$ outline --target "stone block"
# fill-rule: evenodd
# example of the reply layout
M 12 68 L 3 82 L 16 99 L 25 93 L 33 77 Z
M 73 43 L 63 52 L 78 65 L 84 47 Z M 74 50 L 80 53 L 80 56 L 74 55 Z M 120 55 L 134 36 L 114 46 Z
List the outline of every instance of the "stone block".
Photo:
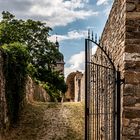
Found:
M 127 3 L 126 6 L 126 11 L 129 12 L 134 11 L 136 9 L 136 5 L 133 3 Z
M 123 118 L 122 121 L 123 126 L 125 126 L 125 127 L 129 125 L 130 121 L 129 119 Z
M 123 135 L 135 135 L 135 130 L 131 127 L 123 127 L 123 133 L 122 131 Z
M 135 91 L 135 87 L 134 89 L 135 85 L 131 84 L 125 84 L 124 87 L 124 95 L 134 95 Z
M 126 46 L 124 51 L 128 53 L 140 53 L 140 49 L 139 44 L 127 44 L 127 46 Z
M 135 4 L 139 3 L 139 0 L 124 0 L 128 3 L 135 3 Z
M 139 123 L 140 122 L 140 118 L 136 118 L 131 120 L 133 121 L 131 122 L 138 122 Z
M 126 136 L 122 136 L 122 140 L 131 140 Z
M 126 61 L 134 61 L 132 62 L 140 61 L 140 53 L 129 53 L 125 52 L 123 55 L 123 60 Z
M 128 84 L 140 84 L 140 72 L 139 72 L 128 71 L 124 72 L 125 83 Z
M 140 19 L 140 12 L 128 12 L 126 15 L 126 19 Z
M 139 12 L 140 12 L 140 4 L 138 4 L 136 8 L 136 11 Z
M 126 38 L 129 39 L 139 39 L 140 37 L 140 32 L 138 31 L 133 32 L 135 31 L 131 32 L 126 32 Z M 138 30 L 137 27 L 136 30 Z
M 138 107 L 124 107 L 124 112 L 123 112 L 125 117 L 131 119 L 129 118 L 133 119 L 138 118 L 139 115 L 140 117 L 140 108 Z
M 140 98 L 140 85 L 139 83 L 136 87 L 136 96 Z
M 138 125 L 138 123 L 131 123 L 129 126 L 125 127 L 123 127 L 123 134 L 126 135 L 133 136 L 137 133 L 136 132 Z
M 123 105 L 126 106 L 134 106 L 136 102 L 137 101 L 135 97 L 131 96 L 124 96 L 123 101 Z

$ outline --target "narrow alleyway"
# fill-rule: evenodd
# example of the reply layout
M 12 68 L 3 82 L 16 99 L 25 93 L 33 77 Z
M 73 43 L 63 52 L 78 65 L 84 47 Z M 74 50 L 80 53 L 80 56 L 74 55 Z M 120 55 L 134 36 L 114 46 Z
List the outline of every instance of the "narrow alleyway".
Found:
M 84 138 L 84 105 L 81 103 L 62 103 L 64 104 L 58 103 L 42 103 L 37 102 L 35 103 L 27 105 L 21 115 L 19 123 L 13 128 L 11 129 L 7 135 L 5 140 L 83 140 Z

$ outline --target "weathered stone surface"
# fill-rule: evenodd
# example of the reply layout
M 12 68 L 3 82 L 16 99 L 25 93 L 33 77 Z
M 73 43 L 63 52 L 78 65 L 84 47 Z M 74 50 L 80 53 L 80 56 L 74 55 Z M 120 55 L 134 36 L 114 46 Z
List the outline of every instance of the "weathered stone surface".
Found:
M 123 116 L 122 125 L 123 132 L 122 137 L 123 135 L 123 140 L 135 140 L 140 139 L 140 135 L 139 137 L 138 132 L 139 127 L 136 126 L 138 125 L 132 125 L 135 124 L 140 124 L 138 120 L 138 118 L 140 118 L 140 68 L 140 1 L 138 0 L 115 0 L 113 6 L 101 37 L 101 42 L 100 42 L 102 46 L 106 46 L 106 50 L 110 52 L 112 60 L 114 60 L 114 63 L 116 67 L 119 65 L 119 69 L 121 72 L 121 77 L 125 79 L 125 83 L 122 87 L 121 85 L 122 103 L 122 111 Z M 98 49 L 96 53 L 96 55 L 100 54 L 101 53 L 99 49 Z
M 128 126 L 130 122 L 130 120 L 125 118 L 122 119 L 123 125 L 124 126 Z
M 140 114 L 140 108 L 138 107 L 124 107 L 124 111 L 125 117 L 131 119 L 129 118 L 133 119 L 138 118 L 138 117 Z
M 134 3 L 127 3 L 126 6 L 126 11 L 130 12 L 131 11 L 135 10 L 136 6 Z
M 73 72 L 68 75 L 66 81 L 66 83 L 68 87 L 67 93 L 66 91 L 64 101 L 76 101 L 74 102 L 80 101 L 84 101 L 85 95 L 84 96 L 85 88 L 85 79 L 84 75 L 85 76 L 82 72 L 78 71 L 74 72 Z
M 31 78 L 29 77 L 27 78 L 26 87 L 26 100 L 27 102 L 42 101 L 43 102 L 50 101 L 50 97 L 48 93 L 46 92 L 44 88 L 39 85 L 35 84 Z
M 131 84 L 125 84 L 124 89 L 124 95 L 134 95 L 135 91 L 135 85 Z
M 126 48 L 125 47 L 125 52 L 130 53 L 140 53 L 140 49 L 139 44 L 128 44 Z
M 129 53 L 125 52 L 123 55 L 123 60 L 126 61 L 135 61 L 133 62 L 137 61 L 140 61 L 140 53 Z
M 132 12 L 134 13 L 128 12 L 129 14 L 126 15 L 126 18 L 129 19 L 139 19 L 140 17 L 140 12 Z
M 136 102 L 139 102 L 135 104 L 135 107 L 140 107 L 140 103 L 139 100 Z M 138 97 L 138 99 L 139 99 L 139 98 Z
M 127 136 L 123 136 L 122 139 L 123 140 L 130 140 Z
M 133 121 L 131 122 L 140 122 L 140 118 L 136 118 L 131 120 Z
M 125 73 L 124 71 L 125 83 L 128 84 L 140 84 L 140 72 L 130 71 L 126 71 Z
M 136 11 L 139 12 L 140 12 L 140 4 L 138 4 L 136 8 Z
M 130 39 L 139 39 L 140 36 L 140 32 L 136 31 L 138 32 L 126 32 L 126 38 L 128 39 L 132 38 Z
M 138 127 L 138 123 L 132 123 L 127 127 L 123 127 L 123 134 L 126 135 L 135 135 L 136 133 L 136 128 Z
M 135 105 L 136 101 L 137 101 L 136 98 L 135 98 L 132 96 L 124 96 L 123 101 L 123 105 L 126 106 L 131 106 Z
M 136 88 L 136 96 L 140 98 L 140 84 L 138 84 Z
M 135 130 L 131 127 L 123 127 L 123 135 L 135 135 Z

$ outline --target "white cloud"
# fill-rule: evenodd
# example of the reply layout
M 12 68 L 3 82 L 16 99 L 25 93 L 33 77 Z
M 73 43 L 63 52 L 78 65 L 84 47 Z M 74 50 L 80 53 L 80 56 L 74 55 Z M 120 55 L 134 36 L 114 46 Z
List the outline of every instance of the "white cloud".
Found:
M 78 19 L 84 19 L 90 16 L 97 15 L 98 15 L 98 12 L 94 12 L 93 10 L 85 10 L 85 4 L 89 1 L 85 0 L 72 0 L 68 1 L 58 0 L 42 0 L 41 2 L 39 1 L 34 1 L 33 5 L 32 6 L 29 11 L 29 15 L 36 16 L 40 16 L 44 17 L 44 21 L 46 21 L 48 25 L 52 27 L 57 26 L 64 26 Z
M 68 65 L 68 67 L 65 67 L 65 76 L 66 76 L 70 73 L 78 70 L 79 71 L 84 72 L 85 58 L 85 52 L 83 51 L 79 52 L 81 53 L 75 54 L 72 56 L 71 57 L 69 61 L 68 62 L 69 67 Z
M 46 22 L 48 26 L 52 27 L 57 26 L 64 26 L 70 23 L 79 19 L 85 19 L 88 17 L 95 15 L 95 16 L 98 15 L 98 12 L 97 12 L 92 9 L 87 9 L 87 7 L 89 0 L 0 0 L 0 11 L 9 11 L 16 15 L 16 17 L 24 19 L 30 18 L 36 20 L 40 20 Z
M 108 1 L 110 0 L 97 0 L 97 5 L 108 4 Z
M 48 39 L 50 40 L 54 42 L 55 42 L 57 36 L 58 40 L 59 41 L 68 40 L 72 40 L 79 39 L 87 37 L 87 30 L 78 30 L 80 31 L 76 30 L 74 30 L 69 32 L 65 35 L 53 35 Z
M 84 72 L 85 68 L 85 51 L 81 51 L 80 53 L 75 54 L 72 56 L 71 57 L 67 63 L 67 65 L 70 65 L 66 67 L 65 68 L 65 76 L 66 78 L 68 74 L 72 72 L 74 72 L 78 70 L 79 71 Z M 92 55 L 94 55 L 97 49 L 97 46 L 93 46 L 91 52 L 92 50 Z

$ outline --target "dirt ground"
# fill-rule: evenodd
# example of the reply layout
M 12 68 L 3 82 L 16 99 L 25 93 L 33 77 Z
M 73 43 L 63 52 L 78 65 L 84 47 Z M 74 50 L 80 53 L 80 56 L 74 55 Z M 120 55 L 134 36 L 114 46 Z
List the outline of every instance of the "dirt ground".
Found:
M 72 102 L 64 103 L 51 103 L 35 102 L 31 104 L 26 105 L 20 117 L 20 120 L 17 125 L 14 126 L 14 128 L 11 128 L 5 138 L 5 140 L 84 140 L 84 107 L 83 103 L 76 103 Z

